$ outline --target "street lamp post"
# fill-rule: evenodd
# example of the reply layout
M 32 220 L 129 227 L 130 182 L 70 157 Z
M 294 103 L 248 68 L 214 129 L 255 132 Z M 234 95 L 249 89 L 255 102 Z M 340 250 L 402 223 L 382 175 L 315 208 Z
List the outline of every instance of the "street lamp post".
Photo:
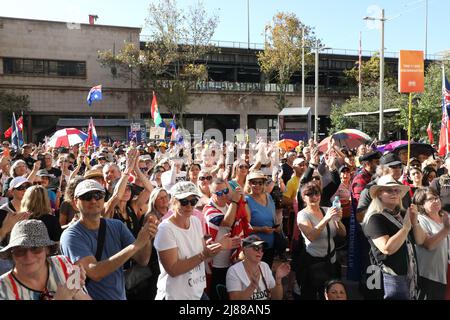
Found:
M 302 90 L 301 105 L 303 109 L 305 106 L 305 41 L 304 26 L 302 29 L 302 71 L 302 80 L 301 84 L 302 86 Z
M 384 22 L 386 21 L 384 13 L 384 9 L 381 9 L 381 18 L 369 17 L 365 17 L 364 20 L 380 20 L 381 24 L 381 37 L 380 60 L 380 81 L 379 104 L 379 135 L 378 140 L 383 142 L 384 138 L 384 112 L 383 108 L 384 80 Z
M 319 68 L 319 50 L 318 41 L 316 41 L 315 62 L 315 95 L 314 116 L 314 139 L 317 143 L 318 141 L 318 90 L 319 80 L 318 82 L 319 74 L 318 72 Z
M 319 42 L 320 41 L 316 40 L 315 53 L 315 96 L 314 113 L 314 117 L 315 121 L 314 126 L 314 139 L 317 143 L 318 139 L 318 124 L 319 116 L 318 112 L 319 94 L 319 51 L 329 49 L 328 47 L 319 48 Z

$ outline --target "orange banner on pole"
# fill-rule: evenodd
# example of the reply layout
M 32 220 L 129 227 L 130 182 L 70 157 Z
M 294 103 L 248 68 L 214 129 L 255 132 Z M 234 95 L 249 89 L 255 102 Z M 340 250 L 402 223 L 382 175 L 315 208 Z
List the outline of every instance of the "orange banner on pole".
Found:
M 424 55 L 423 51 L 404 50 L 400 50 L 399 67 L 399 92 L 401 93 L 424 92 Z

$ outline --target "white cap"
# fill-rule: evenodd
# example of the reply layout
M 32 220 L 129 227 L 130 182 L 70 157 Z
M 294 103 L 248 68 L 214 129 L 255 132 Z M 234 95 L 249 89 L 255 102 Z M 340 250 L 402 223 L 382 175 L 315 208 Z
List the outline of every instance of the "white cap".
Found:
M 20 176 L 12 179 L 9 186 L 9 190 L 11 190 L 16 188 L 27 182 L 30 183 L 27 178 L 23 177 L 24 176 Z
M 304 158 L 296 158 L 293 162 L 293 166 L 299 165 L 300 164 L 306 161 L 305 160 Z
M 90 179 L 86 179 L 78 184 L 76 188 L 74 193 L 74 197 L 77 198 L 88 192 L 93 191 L 98 191 L 105 192 L 104 188 L 101 184 L 94 180 Z

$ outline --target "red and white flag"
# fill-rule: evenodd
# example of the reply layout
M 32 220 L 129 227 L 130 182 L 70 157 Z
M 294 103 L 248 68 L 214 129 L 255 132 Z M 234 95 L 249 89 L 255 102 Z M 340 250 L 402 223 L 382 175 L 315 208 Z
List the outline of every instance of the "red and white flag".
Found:
M 430 143 L 430 144 L 434 144 L 434 139 L 432 129 L 432 125 L 430 120 L 428 127 L 427 128 L 427 132 Z

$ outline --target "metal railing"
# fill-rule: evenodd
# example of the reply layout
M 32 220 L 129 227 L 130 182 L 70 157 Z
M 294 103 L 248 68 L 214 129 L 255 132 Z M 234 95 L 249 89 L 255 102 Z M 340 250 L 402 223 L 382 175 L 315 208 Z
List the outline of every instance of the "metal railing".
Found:
M 231 92 L 250 92 L 273 93 L 281 91 L 276 83 L 257 83 L 239 82 L 217 81 L 198 81 L 190 90 L 214 92 L 220 91 Z M 358 93 L 358 87 L 351 87 L 333 86 L 327 87 L 323 86 L 319 86 L 319 91 L 326 94 L 339 94 L 350 95 Z M 287 93 L 301 93 L 301 84 L 288 84 L 286 90 Z M 159 83 L 163 88 L 171 88 L 174 81 L 172 80 L 160 80 Z M 305 85 L 305 93 L 314 93 L 314 85 Z
M 264 48 L 264 43 L 253 43 L 234 41 L 215 40 L 211 40 L 211 44 L 217 47 L 232 48 L 240 49 L 263 50 Z M 339 55 L 358 56 L 360 52 L 356 49 L 355 49 L 328 48 L 330 49 L 324 49 L 321 54 Z M 426 60 L 441 60 L 444 58 L 444 54 L 427 54 Z M 368 50 L 362 50 L 362 56 L 366 57 L 370 57 L 380 51 Z M 399 58 L 399 52 L 388 52 L 384 52 L 385 57 L 390 58 Z M 146 42 L 151 40 L 151 36 L 147 35 L 140 35 L 140 40 Z

